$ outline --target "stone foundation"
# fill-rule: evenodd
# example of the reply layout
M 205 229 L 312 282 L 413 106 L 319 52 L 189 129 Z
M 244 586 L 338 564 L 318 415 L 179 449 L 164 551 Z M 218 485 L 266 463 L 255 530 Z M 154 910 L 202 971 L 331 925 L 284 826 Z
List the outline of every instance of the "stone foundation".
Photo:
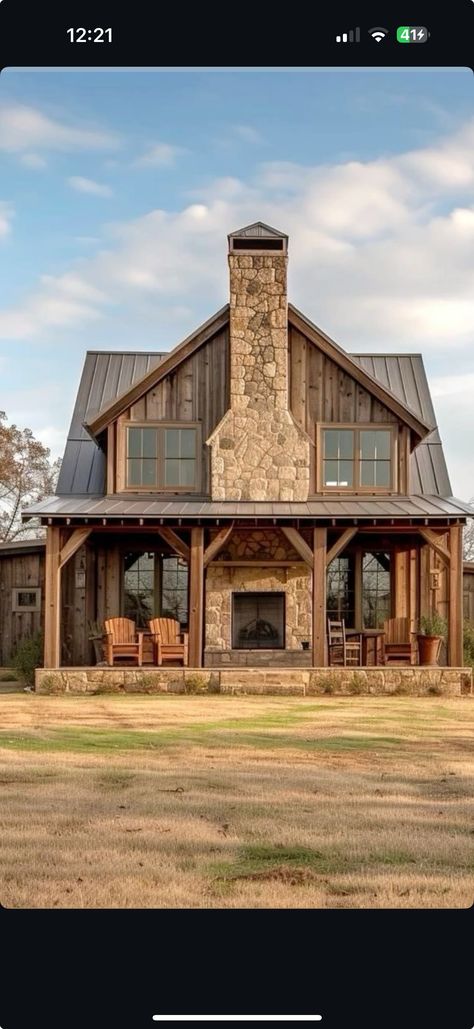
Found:
M 398 695 L 427 696 L 472 694 L 472 670 L 468 668 L 389 667 L 347 668 L 319 668 L 269 669 L 256 668 L 208 669 L 192 669 L 168 666 L 164 668 L 143 669 L 133 668 L 69 668 L 36 670 L 36 692 L 43 694 L 82 693 L 218 693 L 240 695 L 292 695 L 307 696 L 332 694 L 345 696 L 366 695 Z
M 312 651 L 294 650 L 223 650 L 208 648 L 204 654 L 204 663 L 206 667 L 221 668 L 237 667 L 252 668 L 270 667 L 275 668 L 307 668 L 312 666 Z

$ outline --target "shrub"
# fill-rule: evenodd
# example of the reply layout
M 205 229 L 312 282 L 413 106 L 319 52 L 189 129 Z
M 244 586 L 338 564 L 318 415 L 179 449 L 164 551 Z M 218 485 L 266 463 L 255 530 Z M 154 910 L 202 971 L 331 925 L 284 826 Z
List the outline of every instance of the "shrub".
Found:
M 420 633 L 427 636 L 438 636 L 445 638 L 447 634 L 447 624 L 446 619 L 441 616 L 438 612 L 434 611 L 432 614 L 420 616 Z
M 463 650 L 464 664 L 467 666 L 474 667 L 474 624 L 465 621 L 463 632 Z
M 185 675 L 185 693 L 190 694 L 204 693 L 208 691 L 208 678 L 204 675 L 197 673 L 193 673 L 189 675 Z
M 348 692 L 353 695 L 359 695 L 366 692 L 367 686 L 364 676 L 357 672 L 354 672 L 351 680 L 348 686 Z
M 43 667 L 43 641 L 41 632 L 36 634 L 24 637 L 20 640 L 15 649 L 12 658 L 12 664 L 20 680 L 27 686 L 34 687 L 35 679 L 35 669 L 39 667 Z

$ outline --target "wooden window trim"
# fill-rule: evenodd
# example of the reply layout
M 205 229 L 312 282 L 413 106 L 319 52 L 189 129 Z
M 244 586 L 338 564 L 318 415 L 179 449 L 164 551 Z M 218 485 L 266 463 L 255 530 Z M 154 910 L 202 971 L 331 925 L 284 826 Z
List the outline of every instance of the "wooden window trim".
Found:
M 121 484 L 119 492 L 137 494 L 151 494 L 155 493 L 180 494 L 201 493 L 202 467 L 202 428 L 200 422 L 144 420 L 134 420 L 128 419 L 118 423 L 119 444 L 117 448 L 117 482 Z M 127 486 L 127 432 L 128 428 L 183 429 L 192 429 L 196 431 L 196 478 L 194 486 L 168 486 L 164 485 L 150 486 Z M 164 472 L 164 457 L 163 444 L 164 434 L 162 434 L 158 449 L 158 468 Z
M 317 494 L 365 495 L 369 494 L 390 495 L 399 493 L 398 484 L 399 479 L 398 470 L 398 423 L 345 423 L 325 422 L 316 424 L 316 490 Z M 337 486 L 332 487 L 324 484 L 323 479 L 323 431 L 332 429 L 353 431 L 356 435 L 362 431 L 389 431 L 391 435 L 390 460 L 391 464 L 391 483 L 388 487 L 372 486 L 363 486 L 359 484 L 360 468 L 360 444 L 355 443 L 358 456 L 354 458 L 354 485 L 349 487 Z
M 12 613 L 33 613 L 41 611 L 41 604 L 42 592 L 41 587 L 21 586 L 23 587 L 12 587 Z M 19 594 L 22 593 L 35 594 L 35 605 L 19 605 Z

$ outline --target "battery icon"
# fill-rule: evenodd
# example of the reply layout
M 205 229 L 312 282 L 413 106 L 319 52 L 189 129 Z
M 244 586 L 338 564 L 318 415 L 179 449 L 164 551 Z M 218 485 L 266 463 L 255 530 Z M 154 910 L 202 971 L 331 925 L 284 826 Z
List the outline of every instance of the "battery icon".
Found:
M 397 28 L 397 42 L 402 43 L 425 43 L 428 39 L 429 33 L 426 27 L 401 26 Z

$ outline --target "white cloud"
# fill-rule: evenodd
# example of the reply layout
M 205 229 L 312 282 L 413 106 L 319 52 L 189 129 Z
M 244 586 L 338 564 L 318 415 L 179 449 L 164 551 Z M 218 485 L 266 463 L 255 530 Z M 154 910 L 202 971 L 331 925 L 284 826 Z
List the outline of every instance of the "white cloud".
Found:
M 109 197 L 112 195 L 112 191 L 110 187 L 104 184 L 99 183 L 91 179 L 80 176 L 72 176 L 67 179 L 70 186 L 77 191 L 82 193 L 105 197 Z
M 47 160 L 40 155 L 33 153 L 26 153 L 20 156 L 20 161 L 24 166 L 33 170 L 42 170 L 47 167 Z
M 170 167 L 174 164 L 178 156 L 186 152 L 184 148 L 164 142 L 159 142 L 150 146 L 145 153 L 135 160 L 134 165 L 137 167 Z
M 166 308 L 190 310 L 189 320 L 183 319 L 183 335 L 200 317 L 226 301 L 228 291 L 225 249 L 227 232 L 259 219 L 282 229 L 290 235 L 289 283 L 291 300 L 347 349 L 387 349 L 444 351 L 471 345 L 474 308 L 471 267 L 474 248 L 474 208 L 469 205 L 468 167 L 474 179 L 473 133 L 470 124 L 461 131 L 439 139 L 439 146 L 374 160 L 310 167 L 289 163 L 263 164 L 251 183 L 230 177 L 217 180 L 193 196 L 194 202 L 174 213 L 156 209 L 134 220 L 109 227 L 109 247 L 80 262 L 80 271 L 41 281 L 38 290 L 13 310 L 0 312 L 0 335 L 21 338 L 40 335 L 55 325 L 75 325 L 126 308 L 131 312 L 130 327 L 142 311 L 156 338 Z M 449 172 L 439 176 L 440 161 Z
M 9 104 L 5 103 L 0 106 L 0 150 L 15 154 L 41 150 L 61 151 L 114 149 L 118 144 L 117 136 L 110 132 L 95 128 L 89 128 L 72 125 L 50 117 L 34 107 L 20 104 Z
M 254 127 L 250 125 L 241 124 L 233 126 L 234 131 L 237 137 L 239 137 L 242 141 L 254 144 L 258 144 L 263 142 L 262 134 Z
M 13 217 L 13 209 L 12 205 L 6 202 L 0 202 L 0 240 L 8 235 L 11 229 L 11 224 Z

